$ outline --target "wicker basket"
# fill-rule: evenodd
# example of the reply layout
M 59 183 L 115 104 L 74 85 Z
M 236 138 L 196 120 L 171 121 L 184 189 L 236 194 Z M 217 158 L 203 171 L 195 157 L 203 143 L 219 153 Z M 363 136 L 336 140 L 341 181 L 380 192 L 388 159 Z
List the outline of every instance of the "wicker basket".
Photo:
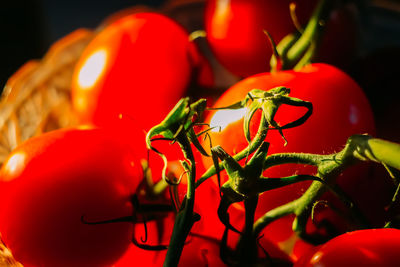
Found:
M 70 95 L 70 85 L 74 67 L 85 47 L 102 28 L 116 19 L 127 14 L 142 11 L 157 11 L 175 18 L 190 31 L 199 29 L 201 17 L 192 15 L 202 13 L 199 9 L 203 7 L 204 0 L 171 0 L 166 2 L 164 6 L 156 10 L 145 6 L 134 6 L 107 16 L 95 30 L 79 29 L 67 35 L 52 45 L 42 59 L 29 61 L 10 77 L 3 90 L 0 100 L 0 167 L 11 151 L 22 142 L 32 137 L 51 130 L 75 125 L 77 122 L 72 111 Z M 0 238 L 0 267 L 23 266 L 15 260 Z
M 73 125 L 76 121 L 73 115 L 70 102 L 70 86 L 73 68 L 83 50 L 94 35 L 92 31 L 83 29 L 79 29 L 66 36 L 57 42 L 53 44 L 41 61 L 30 61 L 25 64 L 10 78 L 5 86 L 1 97 L 0 106 L 0 165 L 2 164 L 10 152 L 19 144 L 29 138 L 47 131 Z M 0 267 L 11 266 L 23 266 L 12 258 L 10 251 L 0 241 Z
M 75 120 L 71 112 L 70 97 L 70 84 L 74 65 L 77 61 L 81 52 L 94 35 L 90 30 L 79 29 L 63 38 L 54 44 L 52 46 L 42 60 L 38 61 L 30 61 L 23 65 L 8 81 L 4 88 L 0 104 L 0 164 L 2 164 L 10 152 L 20 143 L 31 137 L 50 130 L 68 126 L 74 124 Z

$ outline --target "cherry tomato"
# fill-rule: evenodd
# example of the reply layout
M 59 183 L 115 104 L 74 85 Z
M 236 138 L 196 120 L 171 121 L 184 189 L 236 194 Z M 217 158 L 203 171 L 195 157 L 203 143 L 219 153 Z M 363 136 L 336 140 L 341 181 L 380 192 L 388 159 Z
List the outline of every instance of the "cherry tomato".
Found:
M 207 237 L 217 239 L 221 238 L 224 230 L 224 226 L 220 221 L 217 213 L 220 196 L 216 187 L 211 181 L 204 183 L 195 190 L 195 201 L 194 212 L 200 215 L 201 219 L 194 224 L 192 228 L 192 233 L 200 234 Z M 183 158 L 182 153 L 177 153 L 176 148 L 177 144 L 172 145 L 168 142 L 160 142 L 153 145 L 161 151 L 165 151 L 168 158 L 167 176 L 172 180 L 180 179 L 179 184 L 170 188 L 173 193 L 176 189 L 177 199 L 181 204 L 187 192 L 187 181 L 188 177 L 180 162 Z M 196 179 L 200 177 L 205 171 L 200 153 L 192 144 L 192 150 L 195 158 L 196 174 Z
M 178 266 L 188 266 L 189 264 L 195 266 L 225 266 L 219 256 L 219 243 L 217 239 L 199 234 L 190 234 L 186 241 L 180 261 Z M 146 237 L 143 225 L 137 224 L 135 226 L 135 233 L 134 233 L 136 240 L 139 240 L 139 243 L 151 246 L 168 245 L 172 232 L 175 216 L 174 214 L 171 214 L 162 220 L 147 222 L 147 238 L 146 242 L 140 241 Z M 165 250 L 159 250 L 161 251 L 140 248 L 133 244 L 132 243 L 126 252 L 112 267 L 125 267 L 132 266 L 132 264 L 158 267 L 163 265 L 167 251 Z
M 373 115 L 367 99 L 358 85 L 347 75 L 335 67 L 325 64 L 311 64 L 298 71 L 291 70 L 272 73 L 264 73 L 252 76 L 241 81 L 227 90 L 215 104 L 214 107 L 222 107 L 230 105 L 243 99 L 250 90 L 255 88 L 264 90 L 268 90 L 277 86 L 285 86 L 291 89 L 290 96 L 312 102 L 314 110 L 310 118 L 303 124 L 297 127 L 285 130 L 283 133 L 289 143 L 285 147 L 283 139 L 277 131 L 269 130 L 266 140 L 270 143 L 269 154 L 285 152 L 297 152 L 326 154 L 337 152 L 343 148 L 348 138 L 354 134 L 368 133 L 373 135 L 375 132 Z M 243 133 L 243 110 L 236 110 L 232 111 L 212 111 L 205 120 L 211 127 L 221 125 L 223 126 L 221 131 L 217 128 L 209 133 L 213 146 L 219 145 L 232 155 L 243 149 L 248 145 Z M 284 204 L 301 196 L 308 186 L 310 182 L 303 182 L 263 193 L 260 197 L 257 209 L 258 216 L 280 205 Z M 263 175 L 270 178 L 290 176 L 296 173 L 309 174 L 314 174 L 316 169 L 312 167 L 293 164 L 286 164 L 267 169 Z M 299 118 L 306 112 L 304 108 L 282 105 L 279 109 L 275 118 L 279 125 L 284 125 Z M 348 169 L 339 179 L 356 188 L 357 182 L 347 182 L 348 180 L 359 181 L 368 173 L 369 168 L 360 166 Z M 261 112 L 257 112 L 250 125 L 250 133 L 254 136 L 258 127 Z M 285 231 L 271 231 L 271 235 L 277 238 L 290 237 L 292 233 L 290 227 Z M 205 168 L 211 167 L 213 163 L 210 158 L 203 157 Z M 228 179 L 223 171 L 222 176 L 223 180 Z
M 200 267 L 207 266 L 213 266 L 217 267 L 228 266 L 223 263 L 220 257 L 219 241 L 215 239 L 198 236 L 193 236 L 189 235 L 188 240 L 188 244 L 184 247 L 182 255 L 178 266 L 183 266 L 181 267 L 190 266 Z
M 341 266 L 381 266 L 390 267 L 399 266 L 400 262 L 398 256 L 398 252 L 400 248 L 400 229 L 372 229 L 353 231 L 339 236 L 329 241 L 315 250 L 308 253 L 294 265 L 295 267 L 316 266 L 326 267 Z
M 91 225 L 84 222 L 98 222 L 133 215 L 134 210 L 131 199 L 143 177 L 142 169 L 136 156 L 125 142 L 106 130 L 95 128 L 71 128 L 52 131 L 33 138 L 20 145 L 10 155 L 2 167 L 0 173 L 0 231 L 5 244 L 9 247 L 16 259 L 26 266 L 108 266 L 117 260 L 129 246 L 133 232 L 132 222 L 114 223 Z
M 192 228 L 192 232 L 217 239 L 221 239 L 224 231 L 225 227 L 218 217 L 218 208 L 220 200 L 220 196 L 218 191 L 214 184 L 210 181 L 202 184 L 201 186 L 196 189 L 195 204 L 194 211 L 201 216 L 200 221 L 196 222 Z M 237 218 L 232 218 L 233 221 L 239 221 L 235 219 Z
M 226 266 L 221 259 L 219 255 L 219 244 L 218 240 L 210 238 L 198 236 L 189 235 L 186 245 L 184 247 L 178 266 L 183 267 L 187 266 L 202 267 L 208 266 L 213 267 L 219 267 Z M 166 251 L 152 251 L 139 248 L 133 245 L 132 244 L 127 253 L 112 267 L 126 267 L 131 266 L 134 264 L 139 265 L 143 265 L 151 267 L 157 267 L 162 266 L 165 259 Z
M 171 213 L 163 219 L 158 220 L 148 221 L 145 224 L 141 223 L 134 224 L 134 239 L 140 244 L 150 246 L 167 246 L 171 237 L 172 230 L 174 223 L 175 215 Z M 134 265 L 142 266 L 162 266 L 166 254 L 166 250 L 159 250 L 161 251 L 140 248 L 134 244 L 130 244 L 129 248 L 124 254 L 112 267 L 126 267 Z
M 218 205 L 220 196 L 214 184 L 211 182 L 204 183 L 195 190 L 195 201 L 194 212 L 200 215 L 201 219 L 195 223 L 192 229 L 192 233 L 200 234 L 209 238 L 220 239 L 222 236 L 224 230 L 224 226 L 220 221 L 217 214 Z M 166 173 L 168 179 L 172 182 L 176 183 L 176 185 L 170 185 L 165 192 L 165 198 L 172 200 L 171 195 L 176 193 L 174 201 L 178 205 L 183 201 L 187 192 L 187 183 L 188 175 L 185 171 L 180 161 L 185 159 L 178 143 L 164 140 L 157 140 L 152 142 L 152 146 L 166 155 L 168 162 Z M 200 177 L 205 171 L 202 160 L 202 156 L 195 146 L 191 145 L 194 157 L 196 169 L 196 179 Z M 161 170 L 158 165 L 159 161 L 159 157 L 153 153 L 152 157 L 150 160 L 150 166 L 154 166 L 152 162 L 156 162 L 156 171 L 155 173 L 152 168 L 153 180 L 156 182 L 161 179 Z
M 218 208 L 220 201 L 220 196 L 217 187 L 211 181 L 207 181 L 199 186 L 196 190 L 195 195 L 195 204 L 194 211 L 200 215 L 200 220 L 194 224 L 191 230 L 192 234 L 218 240 L 222 238 L 225 227 L 218 217 Z M 262 251 L 264 250 L 268 253 L 269 257 L 277 262 L 290 262 L 288 255 L 284 252 L 282 247 L 277 246 L 277 244 L 272 242 L 266 238 L 261 238 L 258 255 L 261 261 L 265 260 L 266 254 Z M 242 208 L 235 205 L 229 207 L 230 221 L 235 228 L 240 229 L 244 226 L 244 212 Z M 237 233 L 231 232 L 230 231 L 228 239 L 228 246 L 233 249 L 236 247 L 240 237 Z M 185 180 L 182 180 L 182 185 L 186 187 Z M 185 191 L 178 188 L 178 192 Z M 282 229 L 274 229 L 280 231 Z
M 269 62 L 272 55 L 271 45 L 263 30 L 268 30 L 275 42 L 279 43 L 283 37 L 297 31 L 291 18 L 289 6 L 291 2 L 296 3 L 296 15 L 301 25 L 305 25 L 318 1 L 297 1 L 283 0 L 279 1 L 265 0 L 208 0 L 205 9 L 205 29 L 210 47 L 214 54 L 221 64 L 234 74 L 242 77 L 246 77 L 269 70 Z M 322 39 L 319 62 L 325 62 L 342 66 L 343 61 L 347 63 L 355 51 L 357 36 L 357 22 L 354 14 L 344 7 L 334 11 L 326 25 L 326 31 Z
M 185 93 L 193 76 L 197 76 L 201 83 L 212 84 L 212 74 L 209 65 L 201 55 L 195 44 L 189 40 L 188 33 L 178 24 L 171 19 L 161 14 L 147 12 L 132 14 L 119 19 L 101 30 L 83 52 L 74 72 L 72 84 L 72 104 L 81 123 L 93 123 L 97 125 L 108 125 L 110 120 L 119 114 L 134 118 L 143 129 L 148 130 L 163 119 Z

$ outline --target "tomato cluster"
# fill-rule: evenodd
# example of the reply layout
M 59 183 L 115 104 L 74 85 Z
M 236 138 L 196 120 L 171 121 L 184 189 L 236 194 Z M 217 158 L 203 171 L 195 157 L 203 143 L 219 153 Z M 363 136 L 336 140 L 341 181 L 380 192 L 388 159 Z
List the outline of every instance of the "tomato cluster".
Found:
M 282 1 L 262 0 L 235 0 L 229 1 L 214 0 L 206 2 L 205 15 L 205 29 L 207 33 L 207 40 L 219 61 L 231 72 L 241 77 L 246 77 L 270 70 L 268 63 L 272 55 L 271 45 L 263 30 L 268 31 L 276 43 L 280 42 L 285 36 L 296 32 L 296 22 L 301 28 L 305 25 L 310 17 L 313 10 L 319 1 L 306 1 L 302 0 L 292 1 L 286 0 Z M 332 11 L 326 22 L 326 31 L 323 37 L 318 61 L 346 67 L 354 58 L 354 53 L 357 46 L 358 25 L 356 16 L 349 8 L 341 6 Z M 293 12 L 298 21 L 293 21 L 289 6 L 294 4 L 296 8 Z
M 249 215 L 247 205 L 254 187 L 242 194 L 244 205 L 236 204 L 229 207 L 230 229 L 221 213 L 223 193 L 220 186 L 231 179 L 226 170 L 220 170 L 214 148 L 218 147 L 232 157 L 245 149 L 259 133 L 260 122 L 267 120 L 269 124 L 262 141 L 269 143 L 268 156 L 290 153 L 328 155 L 341 151 L 350 136 L 358 134 L 376 135 L 373 110 L 363 90 L 343 69 L 355 55 L 357 19 L 341 1 L 333 1 L 326 18 L 326 31 L 309 42 L 319 46 L 318 56 L 312 57 L 316 63 L 307 62 L 290 69 L 270 69 L 268 62 L 272 59 L 280 60 L 274 45 L 289 36 L 300 36 L 320 1 L 297 1 L 295 10 L 290 11 L 290 1 L 207 0 L 204 6 L 205 51 L 182 25 L 165 13 L 148 10 L 125 14 L 107 22 L 83 51 L 74 69 L 71 85 L 71 103 L 79 125 L 42 134 L 19 145 L 9 156 L 0 169 L 0 228 L 1 238 L 17 260 L 25 266 L 110 266 L 121 267 L 137 265 L 162 266 L 173 244 L 180 244 L 175 239 L 178 231 L 190 228 L 183 244 L 178 266 L 240 266 L 247 261 L 238 258 L 249 227 L 248 218 L 257 220 L 269 212 L 301 197 L 310 186 L 311 181 L 303 181 L 257 194 L 255 211 Z M 381 266 L 397 266 L 400 262 L 396 257 L 400 242 L 399 229 L 382 229 L 389 217 L 386 208 L 391 202 L 395 186 L 376 165 L 357 164 L 341 172 L 337 180 L 338 187 L 353 200 L 368 223 L 367 230 L 353 231 L 360 228 L 350 220 L 352 209 L 345 205 L 331 192 L 324 193 L 313 209 L 313 216 L 307 222 L 307 235 L 320 237 L 324 244 L 316 245 L 295 232 L 293 213 L 268 224 L 254 240 L 256 261 L 248 260 L 248 264 L 288 266 L 330 266 L 373 264 Z M 193 92 L 193 88 L 207 88 L 213 90 L 220 71 L 212 62 L 216 62 L 241 81 L 229 86 L 208 109 L 199 112 L 190 106 L 181 109 L 188 114 L 178 123 L 169 117 L 182 107 L 175 104 L 186 96 L 211 99 L 209 90 Z M 282 96 L 312 104 L 312 114 L 297 127 L 284 127 L 308 114 L 302 105 L 281 104 L 272 118 L 266 119 L 265 108 L 260 100 L 251 96 L 252 89 L 265 93 L 266 99 L 277 96 L 271 89 L 280 87 L 289 88 L 291 92 Z M 300 175 L 322 175 L 315 166 L 292 162 L 261 170 L 262 176 L 272 179 Z M 246 131 L 243 126 L 249 115 L 248 106 L 241 105 L 246 98 L 254 102 L 260 101 L 260 108 L 252 116 Z M 155 125 L 161 125 L 168 135 L 147 135 Z M 184 135 L 190 133 L 191 127 L 196 130 L 190 145 L 181 142 Z M 254 155 L 252 151 L 238 162 L 243 168 Z M 191 183 L 197 181 L 193 208 L 191 204 Z M 209 179 L 203 180 L 202 174 L 217 168 Z M 157 154 L 167 155 L 166 167 Z M 193 182 L 190 171 L 194 165 L 197 169 Z M 190 207 L 190 219 L 181 219 Z M 239 102 L 242 108 L 225 108 Z M 270 41 L 263 30 L 270 34 Z
M 56 130 L 31 139 L 14 150 L 2 167 L 1 174 L 1 188 L 2 204 L 0 210 L 0 227 L 3 239 L 17 259 L 28 266 L 102 266 L 113 263 L 129 245 L 133 229 L 131 223 L 91 225 L 83 222 L 98 222 L 133 215 L 134 208 L 129 200 L 137 188 L 143 175 L 139 159 L 128 146 L 114 134 L 101 129 L 72 129 Z
M 126 16 L 115 21 L 102 30 L 86 48 L 77 64 L 72 83 L 72 103 L 82 123 L 90 122 L 99 125 L 106 125 L 112 119 L 120 114 L 134 118 L 136 122 L 147 130 L 155 124 L 161 121 L 185 93 L 192 78 L 198 78 L 199 82 L 208 85 L 212 83 L 212 74 L 209 66 L 198 50 L 194 43 L 189 40 L 188 33 L 178 24 L 168 17 L 155 13 L 139 13 Z

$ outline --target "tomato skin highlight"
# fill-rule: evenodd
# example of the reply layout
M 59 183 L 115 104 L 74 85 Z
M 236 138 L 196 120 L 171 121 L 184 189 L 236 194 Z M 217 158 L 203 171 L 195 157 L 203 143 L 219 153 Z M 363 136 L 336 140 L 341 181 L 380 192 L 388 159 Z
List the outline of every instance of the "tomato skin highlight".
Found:
M 212 50 L 219 62 L 234 74 L 242 77 L 246 77 L 269 70 L 269 61 L 272 55 L 272 51 L 267 37 L 262 30 L 267 30 L 272 36 L 276 42 L 282 39 L 285 35 L 293 32 L 295 28 L 290 18 L 289 7 L 290 1 L 286 0 L 282 1 L 242 0 L 220 1 L 222 0 L 209 0 L 206 4 L 204 22 L 207 35 L 207 40 Z M 306 6 L 299 6 L 300 13 L 305 13 L 302 11 L 305 7 L 307 14 L 311 14 L 312 7 Z
M 213 107 L 224 107 L 243 99 L 250 90 L 255 88 L 264 90 L 268 90 L 278 86 L 284 86 L 290 88 L 290 96 L 312 102 L 314 111 L 310 118 L 303 124 L 297 127 L 284 130 L 284 135 L 289 143 L 284 147 L 284 141 L 278 132 L 273 130 L 269 130 L 266 141 L 270 142 L 269 155 L 277 153 L 294 152 L 327 154 L 339 151 L 345 145 L 347 138 L 354 134 L 368 133 L 374 135 L 375 129 L 372 111 L 367 99 L 361 89 L 347 74 L 332 66 L 325 64 L 311 64 L 298 71 L 284 71 L 273 73 L 263 73 L 246 78 L 229 88 L 218 100 Z M 246 147 L 247 143 L 243 133 L 243 115 L 230 122 L 220 133 L 218 130 L 209 132 L 214 145 L 220 145 L 229 153 L 233 155 Z M 276 121 L 281 125 L 295 120 L 305 114 L 305 109 L 297 107 L 282 105 L 275 116 Z M 295 169 L 300 166 L 291 164 L 271 168 L 263 174 L 267 177 L 279 177 L 288 176 L 299 170 L 314 171 L 314 168 L 304 167 L 300 169 Z M 286 203 L 288 199 L 284 198 L 279 193 L 265 207 L 265 211 L 276 206 Z M 259 123 L 260 113 L 256 113 L 251 123 L 250 132 L 254 138 Z M 213 110 L 205 120 L 207 124 L 211 122 L 211 126 L 216 126 L 220 122 L 212 122 L 215 112 Z M 212 158 L 202 157 L 206 168 L 212 165 Z M 290 199 L 302 195 L 302 191 L 293 194 Z M 268 191 L 268 195 L 281 190 Z
M 95 222 L 119 218 L 133 215 L 133 208 L 130 201 L 143 176 L 142 169 L 137 158 L 124 142 L 120 142 L 115 135 L 101 129 L 81 129 L 73 128 L 53 131 L 31 139 L 16 148 L 2 167 L 0 174 L 0 191 L 2 204 L 0 208 L 0 231 L 4 241 L 18 261 L 27 266 L 109 266 L 122 255 L 130 243 L 133 232 L 132 222 L 113 223 L 97 225 L 86 224 L 82 221 Z
M 271 44 L 263 31 L 268 31 L 276 43 L 280 42 L 285 36 L 297 32 L 290 15 L 289 4 L 296 3 L 295 13 L 301 25 L 305 25 L 318 1 L 308 1 L 300 0 L 296 1 L 282 0 L 278 1 L 268 0 L 207 0 L 205 10 L 204 21 L 207 40 L 213 53 L 222 65 L 234 74 L 240 77 L 247 77 L 270 70 L 270 61 L 272 54 Z M 333 11 L 327 23 L 321 43 L 321 47 L 316 61 L 332 64 L 342 67 L 349 65 L 354 56 L 357 45 L 358 29 L 358 23 L 354 14 L 345 7 Z
M 213 107 L 225 107 L 237 102 L 244 98 L 251 89 L 269 90 L 277 86 L 284 86 L 290 88 L 290 96 L 309 101 L 313 104 L 313 114 L 305 123 L 297 127 L 284 130 L 283 133 L 289 143 L 284 147 L 284 141 L 278 132 L 273 130 L 269 131 L 266 139 L 270 144 L 268 155 L 286 152 L 296 152 L 326 154 L 337 152 L 343 148 L 347 140 L 351 135 L 364 133 L 375 134 L 375 128 L 372 110 L 361 88 L 346 74 L 340 70 L 330 65 L 320 63 L 308 65 L 299 71 L 290 70 L 273 73 L 263 73 L 246 78 L 229 88 L 217 101 Z M 215 131 L 209 131 L 213 146 L 219 145 L 231 155 L 240 151 L 248 145 L 243 132 L 243 114 L 233 119 L 221 132 Z M 281 188 L 272 190 L 260 195 L 256 213 L 256 218 L 274 208 L 300 197 L 311 182 L 302 182 Z M 289 176 L 297 173 L 306 174 L 314 174 L 316 170 L 314 167 L 292 164 L 284 164 L 264 171 L 264 176 L 272 178 Z M 275 117 L 278 124 L 283 125 L 300 118 L 305 112 L 304 108 L 282 105 L 279 109 Z M 363 166 L 348 169 L 340 178 L 343 181 L 359 181 L 367 176 L 369 169 Z M 291 227 L 284 226 L 280 231 L 270 231 L 266 227 L 265 238 L 271 238 L 280 242 L 288 238 L 292 235 Z M 258 128 L 261 112 L 257 112 L 250 125 L 250 132 L 253 138 Z M 212 111 L 206 119 L 206 123 L 211 123 L 211 127 L 217 126 L 219 122 L 213 122 L 216 112 Z M 278 221 L 275 228 L 279 229 L 281 224 L 290 226 L 291 218 L 281 218 L 282 224 Z M 213 164 L 211 158 L 202 157 L 206 169 Z M 223 171 L 221 174 L 223 181 L 227 180 L 227 175 Z M 225 115 L 223 123 L 229 120 L 229 115 Z M 356 187 L 358 182 L 353 182 L 349 184 Z
M 400 249 L 400 230 L 387 228 L 388 229 L 374 229 L 360 230 L 346 233 L 333 239 L 304 255 L 293 267 L 304 267 L 319 266 L 323 267 L 346 266 L 379 266 L 392 267 L 399 266 L 400 260 L 398 257 L 398 252 Z
M 202 56 L 194 43 L 189 40 L 188 33 L 178 24 L 171 19 L 161 14 L 148 12 L 132 14 L 119 19 L 106 27 L 87 46 L 75 68 L 72 84 L 72 102 L 80 123 L 92 123 L 103 126 L 108 125 L 109 121 L 120 114 L 133 118 L 146 130 L 159 123 L 168 113 L 185 93 L 193 76 L 197 75 L 201 82 L 210 85 L 212 77 L 211 68 Z

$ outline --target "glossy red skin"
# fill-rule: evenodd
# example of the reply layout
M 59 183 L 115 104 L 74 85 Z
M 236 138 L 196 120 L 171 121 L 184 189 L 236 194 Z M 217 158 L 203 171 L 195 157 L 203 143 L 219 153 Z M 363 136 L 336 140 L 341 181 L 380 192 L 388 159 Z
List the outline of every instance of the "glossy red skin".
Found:
M 210 238 L 219 239 L 221 238 L 224 230 L 224 226 L 218 219 L 217 211 L 220 197 L 217 189 L 212 181 L 208 181 L 195 190 L 195 203 L 194 212 L 198 213 L 201 217 L 200 221 L 196 222 L 192 229 L 192 233 L 200 234 Z M 171 180 L 181 178 L 180 182 L 176 187 L 180 204 L 182 202 L 187 192 L 187 175 L 180 161 L 185 159 L 180 147 L 176 141 L 173 145 L 171 141 L 160 140 L 152 142 L 152 145 L 158 150 L 165 153 L 168 161 L 167 172 L 167 177 Z M 163 163 L 157 154 L 151 151 L 149 164 L 152 169 L 153 181 L 157 182 L 161 180 L 161 176 Z M 202 156 L 195 146 L 191 145 L 194 156 L 196 169 L 196 179 L 198 179 L 205 171 L 202 160 Z M 170 199 L 170 188 L 167 188 L 164 195 L 168 199 Z
M 400 248 L 400 229 L 375 229 L 361 230 L 347 233 L 339 236 L 329 241 L 314 251 L 307 254 L 294 265 L 296 267 L 309 267 L 313 266 L 324 267 L 347 266 L 379 266 L 392 267 L 399 266 L 400 262 L 398 255 Z
M 225 227 L 219 219 L 218 216 L 218 208 L 220 200 L 218 189 L 212 181 L 206 181 L 197 188 L 195 194 L 195 204 L 194 211 L 200 215 L 201 219 L 192 226 L 191 233 L 218 240 L 222 238 Z M 261 247 L 266 250 L 271 258 L 278 259 L 285 262 L 290 262 L 290 258 L 283 249 L 266 238 L 261 238 L 261 246 L 258 253 L 258 257 L 265 258 L 265 255 L 261 248 Z M 229 210 L 231 223 L 238 229 L 242 229 L 244 221 L 244 214 L 241 208 L 234 205 Z M 239 235 L 233 232 L 229 232 L 228 245 L 232 249 L 236 248 L 239 239 Z M 184 186 L 184 189 L 178 189 L 182 197 L 185 190 L 186 182 L 184 179 L 181 186 Z
M 141 244 L 149 245 L 153 246 L 162 245 L 168 245 L 171 235 L 174 222 L 175 215 L 171 213 L 164 218 L 160 220 L 156 221 L 150 221 L 146 222 L 147 232 L 147 239 L 146 239 L 146 234 L 144 226 L 141 222 L 134 225 L 134 238 Z M 166 251 L 154 251 L 142 249 L 131 243 L 128 249 L 121 258 L 112 265 L 114 267 L 125 267 L 138 265 L 139 266 L 162 266 L 163 261 L 163 257 L 165 257 Z
M 209 262 L 210 266 L 224 266 L 218 256 L 219 250 L 216 241 L 221 239 L 223 232 L 225 228 L 218 218 L 217 211 L 220 198 L 218 191 L 215 185 L 212 181 L 207 181 L 195 190 L 195 204 L 194 211 L 201 216 L 200 220 L 195 223 L 191 230 L 192 236 L 188 236 L 188 242 L 193 242 L 196 244 L 186 246 L 180 262 L 179 266 L 186 266 L 189 264 L 197 266 L 206 266 L 205 259 Z M 151 251 L 138 248 L 132 244 L 129 249 L 114 266 L 119 267 L 131 266 L 132 262 L 144 264 L 147 266 L 162 266 L 166 253 L 165 251 Z M 168 244 L 170 239 L 174 222 L 174 215 L 170 213 L 167 217 L 157 222 L 153 221 L 147 222 L 148 235 L 148 239 L 145 244 L 151 245 Z M 154 146 L 161 151 L 166 151 L 169 159 L 167 172 L 175 177 L 179 177 L 184 171 L 178 159 L 183 157 L 177 157 L 177 144 L 172 145 L 167 141 L 154 142 Z M 264 238 L 260 244 L 268 253 L 273 258 L 286 263 L 290 261 L 289 257 L 275 244 Z M 196 162 L 196 169 L 197 177 L 201 176 L 205 170 L 201 160 L 201 156 L 197 150 L 192 146 Z M 178 192 L 179 200 L 182 201 L 186 193 L 187 185 L 187 176 L 183 174 L 181 182 L 178 186 Z M 232 221 L 235 226 L 241 225 L 243 217 L 241 212 L 235 211 L 235 207 L 231 207 L 229 212 L 233 212 Z M 140 224 L 135 224 L 135 237 L 137 241 L 145 236 L 144 230 L 144 226 Z M 235 247 L 239 237 L 237 234 L 231 233 L 228 241 L 231 248 Z M 266 257 L 260 247 L 259 254 L 260 257 Z M 203 250 L 206 250 L 205 258 L 202 256 Z M 160 179 L 156 176 L 154 180 Z
M 367 99 L 358 85 L 346 74 L 333 66 L 322 64 L 311 64 L 298 71 L 285 71 L 274 73 L 264 73 L 244 79 L 227 90 L 215 104 L 214 107 L 224 107 L 243 99 L 249 90 L 255 88 L 265 90 L 278 86 L 285 86 L 291 89 L 290 95 L 313 103 L 314 111 L 310 118 L 302 125 L 295 128 L 284 130 L 284 134 L 289 143 L 285 147 L 283 140 L 277 131 L 269 131 L 266 140 L 270 143 L 269 154 L 285 152 L 298 152 L 327 154 L 339 151 L 343 148 L 348 137 L 354 134 L 368 133 L 373 135 L 375 131 L 373 115 Z M 303 182 L 261 194 L 257 210 L 258 215 L 301 196 L 308 186 L 310 182 Z M 221 145 L 228 153 L 232 154 L 241 150 L 247 146 L 243 131 L 243 118 L 230 124 L 220 132 L 210 132 L 213 145 Z M 271 178 L 289 176 L 296 173 L 315 174 L 315 168 L 301 165 L 288 164 L 270 168 L 264 172 L 264 176 Z M 282 125 L 301 117 L 305 112 L 305 108 L 282 105 L 278 111 L 275 118 L 278 123 Z M 350 181 L 359 181 L 368 173 L 368 168 L 361 167 L 347 171 L 339 178 L 354 187 L 357 183 Z M 291 228 L 286 231 L 270 231 L 273 237 L 282 241 L 291 236 Z M 253 137 L 259 124 L 259 115 L 255 115 L 250 128 Z M 207 168 L 212 165 L 211 159 L 203 157 L 204 164 Z M 206 118 L 206 122 L 210 122 L 214 112 Z M 222 174 L 223 180 L 227 180 L 225 172 Z M 288 221 L 289 226 L 292 219 L 283 218 Z
M 182 253 L 178 266 L 182 267 L 191 266 L 199 267 L 212 266 L 218 267 L 222 266 L 226 266 L 219 257 L 219 244 L 218 240 L 188 236 L 188 242 L 185 246 Z M 143 250 L 131 245 L 130 249 L 127 252 L 113 267 L 126 267 L 134 265 L 142 266 L 143 265 L 151 267 L 157 267 L 162 266 L 165 259 L 166 251 L 155 252 Z
M 129 15 L 117 20 L 100 31 L 83 52 L 75 68 L 72 83 L 72 104 L 81 123 L 92 123 L 103 126 L 120 113 L 135 119 L 141 127 L 147 131 L 153 126 L 161 122 L 182 96 L 184 96 L 193 76 L 195 76 L 204 84 L 212 84 L 212 74 L 210 66 L 200 54 L 195 44 L 189 41 L 188 33 L 178 24 L 171 19 L 163 15 L 155 13 L 138 13 Z M 82 77 L 90 78 L 90 75 L 82 75 L 86 72 L 95 71 L 93 77 L 82 84 Z M 97 55 L 93 65 L 84 65 L 93 60 L 93 55 Z M 100 54 L 95 54 L 101 50 Z
M 217 213 L 220 197 L 216 185 L 211 181 L 207 181 L 199 186 L 195 191 L 195 201 L 194 212 L 200 215 L 201 219 L 193 225 L 192 230 L 193 233 L 200 234 L 204 236 L 216 239 L 221 239 L 225 227 L 220 221 Z M 182 202 L 187 192 L 187 177 L 181 164 L 179 161 L 184 158 L 181 156 L 173 159 L 174 153 L 168 162 L 168 170 L 169 174 L 177 178 L 182 177 L 180 183 L 177 187 L 177 191 L 180 203 Z M 196 170 L 196 181 L 205 171 L 201 157 L 201 155 L 193 145 L 192 148 L 195 158 Z M 172 151 L 171 148 L 165 151 Z
M 279 43 L 283 37 L 296 31 L 295 27 L 290 16 L 289 5 L 292 1 L 296 3 L 296 14 L 301 25 L 305 25 L 314 7 L 318 1 L 299 1 L 282 0 L 278 1 L 268 0 L 232 0 L 228 1 L 218 0 L 208 0 L 206 4 L 204 21 L 209 45 L 214 54 L 221 64 L 234 74 L 240 77 L 246 77 L 270 70 L 269 62 L 272 55 L 271 45 L 263 30 L 268 30 L 275 42 Z M 318 62 L 324 62 L 341 65 L 349 60 L 354 52 L 357 34 L 357 24 L 353 14 L 347 10 L 341 9 L 334 12 L 326 26 L 325 36 L 322 40 L 321 51 L 321 57 L 317 57 Z
M 130 198 L 135 192 L 143 176 L 140 164 L 136 157 L 126 144 L 107 131 L 100 129 L 77 129 L 73 128 L 53 131 L 31 139 L 16 148 L 2 167 L 0 179 L 0 194 L 1 198 L 0 217 L 0 232 L 5 243 L 10 249 L 16 259 L 26 266 L 108 266 L 119 258 L 128 247 L 133 233 L 132 222 L 97 225 L 84 224 L 81 220 L 82 215 L 88 221 L 92 222 L 113 219 L 134 214 Z

